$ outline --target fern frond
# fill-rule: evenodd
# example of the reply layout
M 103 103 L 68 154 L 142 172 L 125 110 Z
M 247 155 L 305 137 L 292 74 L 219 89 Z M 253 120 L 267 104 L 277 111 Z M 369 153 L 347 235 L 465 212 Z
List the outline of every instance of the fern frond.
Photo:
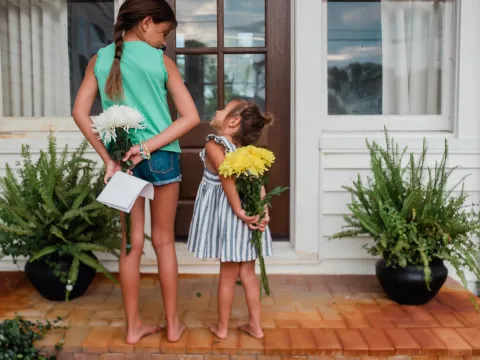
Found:
M 53 253 L 59 250 L 58 249 L 56 246 L 50 246 L 41 250 L 37 253 L 32 256 L 29 260 L 29 262 L 33 262 L 45 256 Z

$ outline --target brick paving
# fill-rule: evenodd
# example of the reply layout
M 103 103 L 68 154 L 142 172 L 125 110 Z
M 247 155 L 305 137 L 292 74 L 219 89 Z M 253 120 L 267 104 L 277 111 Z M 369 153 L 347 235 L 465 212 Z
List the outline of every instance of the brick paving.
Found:
M 181 340 L 174 344 L 168 343 L 162 333 L 145 338 L 135 346 L 124 344 L 124 319 L 120 288 L 98 276 L 85 296 L 67 303 L 54 303 L 41 298 L 21 274 L 3 273 L 0 277 L 0 320 L 11 318 L 17 313 L 33 320 L 53 319 L 60 315 L 69 327 L 65 334 L 58 330 L 36 345 L 48 354 L 57 342 L 64 336 L 64 348 L 58 359 L 71 360 L 276 360 L 307 360 L 348 359 L 429 360 L 472 359 L 480 355 L 480 313 L 476 313 L 467 293 L 450 278 L 435 300 L 424 306 L 401 307 L 387 299 L 373 276 L 270 276 L 272 296 L 263 298 L 262 324 L 265 329 L 265 340 L 256 340 L 236 331 L 235 326 L 246 321 L 247 311 L 241 286 L 236 288 L 230 335 L 227 340 L 221 341 L 213 337 L 206 328 L 216 319 L 216 277 L 207 275 L 180 275 L 179 290 L 181 317 L 188 328 Z M 163 322 L 162 300 L 158 280 L 153 275 L 143 275 L 141 281 L 141 312 L 147 322 Z

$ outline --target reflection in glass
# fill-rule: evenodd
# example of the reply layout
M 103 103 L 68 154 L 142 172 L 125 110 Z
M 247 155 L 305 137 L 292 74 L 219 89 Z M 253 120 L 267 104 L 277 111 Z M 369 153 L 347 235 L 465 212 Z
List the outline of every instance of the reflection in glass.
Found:
M 96 52 L 101 48 L 110 44 L 113 40 L 113 35 L 112 30 L 114 23 L 114 1 L 94 2 L 68 1 L 69 31 L 69 48 L 71 81 L 70 85 L 71 99 L 75 99 L 77 93 L 85 74 L 86 69 L 89 61 Z M 98 115 L 102 110 L 100 96 L 97 95 L 91 111 L 93 115 Z
M 213 117 L 218 105 L 217 96 L 218 92 L 217 79 L 217 55 L 177 55 L 177 65 L 184 82 L 194 101 L 202 121 L 210 121 Z
M 380 2 L 342 2 L 328 1 L 328 110 L 330 115 L 392 114 L 419 115 L 440 113 L 440 96 L 442 44 L 442 28 L 444 9 L 444 4 L 435 1 L 409 2 L 384 1 Z
M 225 69 L 225 105 L 231 100 L 237 98 L 241 98 L 254 102 L 259 105 L 262 110 L 265 110 L 265 54 L 236 54 L 234 55 L 225 55 L 224 59 Z
M 176 48 L 182 48 L 217 47 L 217 0 L 176 0 L 176 14 L 178 25 L 176 32 Z
M 225 0 L 224 5 L 224 11 L 225 15 L 224 22 L 224 41 L 226 47 L 265 47 L 265 0 Z

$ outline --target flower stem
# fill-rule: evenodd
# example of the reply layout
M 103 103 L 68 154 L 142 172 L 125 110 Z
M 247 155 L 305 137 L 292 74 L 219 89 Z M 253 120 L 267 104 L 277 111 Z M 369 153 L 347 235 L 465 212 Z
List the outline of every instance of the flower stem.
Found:
M 259 260 L 261 275 L 261 282 L 265 292 L 267 296 L 270 296 L 270 291 L 268 279 L 266 272 L 266 269 L 264 260 L 263 255 L 261 255 L 259 256 Z
M 125 213 L 125 221 L 126 241 L 126 253 L 128 256 L 131 250 L 131 216 L 129 213 Z
M 262 248 L 262 232 L 258 230 L 254 230 L 252 234 L 252 240 L 256 249 L 256 251 L 258 256 L 260 268 L 260 274 L 261 284 L 266 295 L 268 296 L 270 295 L 270 291 L 268 279 L 266 271 L 265 261 L 264 260 Z

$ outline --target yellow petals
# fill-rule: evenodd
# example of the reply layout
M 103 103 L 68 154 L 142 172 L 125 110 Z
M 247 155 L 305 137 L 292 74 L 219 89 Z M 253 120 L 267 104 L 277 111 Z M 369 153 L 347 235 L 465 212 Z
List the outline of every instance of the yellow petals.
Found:
M 224 162 L 221 165 L 219 169 L 219 174 L 225 177 L 237 176 L 237 177 L 241 175 L 257 177 L 263 175 L 266 170 L 273 164 L 275 157 L 273 153 L 267 149 L 255 147 L 251 145 L 239 148 L 235 151 L 226 154 Z

